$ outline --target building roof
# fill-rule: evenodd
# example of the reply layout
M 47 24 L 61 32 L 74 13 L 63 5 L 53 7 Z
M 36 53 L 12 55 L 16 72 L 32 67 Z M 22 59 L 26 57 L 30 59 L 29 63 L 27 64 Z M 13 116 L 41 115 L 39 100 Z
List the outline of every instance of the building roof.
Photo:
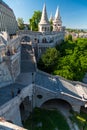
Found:
M 13 12 L 13 10 L 2 0 L 0 0 L 0 4 L 1 4 L 8 9 Z
M 59 8 L 58 6 L 55 14 L 55 20 L 61 20 L 60 11 L 59 12 Z

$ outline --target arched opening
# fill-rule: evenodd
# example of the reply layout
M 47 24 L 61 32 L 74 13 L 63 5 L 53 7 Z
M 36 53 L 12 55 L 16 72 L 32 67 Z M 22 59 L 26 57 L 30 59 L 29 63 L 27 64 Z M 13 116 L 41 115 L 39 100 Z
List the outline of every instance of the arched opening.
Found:
M 66 111 L 64 112 L 69 112 L 72 108 L 71 104 L 64 100 L 60 99 L 53 99 L 49 100 L 45 102 L 41 105 L 41 108 L 50 109 L 55 109 L 61 111 L 62 112 Z
M 39 43 L 39 39 L 38 38 L 34 38 L 34 43 Z
M 21 120 L 24 121 L 29 117 L 31 110 L 31 101 L 29 101 L 29 97 L 27 96 L 22 102 L 19 107 L 20 107 Z
M 23 36 L 21 40 L 21 42 L 30 42 L 30 37 L 28 36 Z
M 43 38 L 42 41 L 42 43 L 46 43 L 47 42 L 46 38 Z

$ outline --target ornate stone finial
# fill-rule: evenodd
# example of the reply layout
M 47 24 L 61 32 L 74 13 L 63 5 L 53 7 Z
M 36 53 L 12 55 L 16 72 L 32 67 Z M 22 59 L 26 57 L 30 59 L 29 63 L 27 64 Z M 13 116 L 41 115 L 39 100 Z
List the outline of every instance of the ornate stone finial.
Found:
M 41 21 L 40 19 L 40 24 L 48 24 L 49 23 L 47 15 L 46 6 L 46 4 L 44 4 L 42 12 Z

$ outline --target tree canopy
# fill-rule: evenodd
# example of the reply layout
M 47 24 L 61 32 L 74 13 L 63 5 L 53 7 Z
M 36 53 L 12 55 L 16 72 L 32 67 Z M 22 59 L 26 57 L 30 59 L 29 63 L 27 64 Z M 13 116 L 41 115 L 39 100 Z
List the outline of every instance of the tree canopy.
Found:
M 39 66 L 44 69 L 48 72 L 54 71 L 53 70 L 54 66 L 56 65 L 58 61 L 59 53 L 56 48 L 48 48 L 44 54 L 42 56 L 39 62 Z
M 52 20 L 48 21 L 50 22 L 50 29 L 52 32 L 53 28 L 53 21 Z
M 32 31 L 38 31 L 38 23 L 40 22 L 41 16 L 41 11 L 34 11 L 34 13 L 31 19 L 29 19 L 30 27 Z
M 47 68 L 48 68 L 49 60 L 50 62 L 51 66 L 52 64 L 52 69 L 49 68 L 50 70 L 49 72 L 54 74 L 55 75 L 59 75 L 67 79 L 74 80 L 78 81 L 77 80 L 81 81 L 83 78 L 86 71 L 87 73 L 87 39 L 83 39 L 79 38 L 75 41 L 68 40 L 57 46 L 56 47 L 56 51 L 58 51 L 58 55 L 59 54 L 61 55 L 56 57 L 56 59 L 54 54 L 50 55 L 52 47 L 48 52 L 47 50 L 43 57 L 42 58 L 43 63 L 45 66 L 45 71 L 46 69 Z M 48 59 L 48 60 L 44 60 L 44 57 L 47 57 Z M 57 62 L 56 64 L 55 62 L 55 58 Z M 49 56 L 48 58 L 48 54 L 49 52 Z M 49 59 L 53 58 L 52 59 L 52 60 Z M 57 55 L 57 52 L 56 53 Z
M 23 18 L 18 18 L 17 21 L 19 29 L 22 30 L 24 29 L 24 23 Z

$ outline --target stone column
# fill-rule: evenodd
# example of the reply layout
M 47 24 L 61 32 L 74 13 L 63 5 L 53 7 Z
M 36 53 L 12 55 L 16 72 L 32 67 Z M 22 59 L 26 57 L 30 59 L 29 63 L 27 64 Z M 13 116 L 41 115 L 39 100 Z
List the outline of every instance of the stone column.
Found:
M 80 113 L 80 110 L 81 106 L 77 105 L 72 105 L 72 109 L 76 112 Z

